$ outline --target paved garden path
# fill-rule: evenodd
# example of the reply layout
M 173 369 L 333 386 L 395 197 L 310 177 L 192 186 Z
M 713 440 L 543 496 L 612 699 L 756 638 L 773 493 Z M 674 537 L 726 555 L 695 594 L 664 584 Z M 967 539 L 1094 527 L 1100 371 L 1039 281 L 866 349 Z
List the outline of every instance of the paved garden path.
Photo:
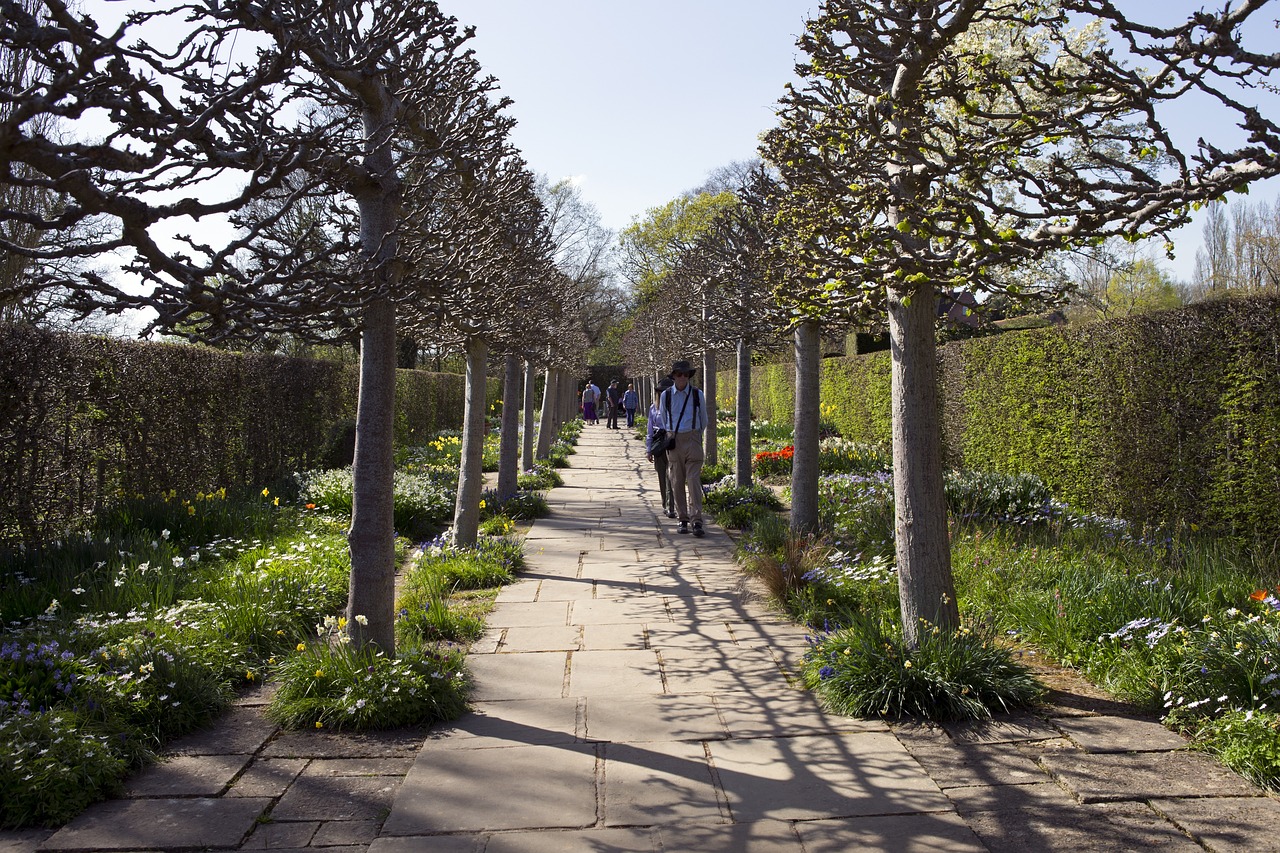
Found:
M 780 620 L 742 587 L 728 536 L 713 525 L 704 539 L 680 535 L 658 511 L 656 484 L 639 442 L 624 432 L 592 425 L 584 430 L 563 487 L 549 493 L 554 513 L 534 525 L 526 541 L 527 569 L 520 580 L 502 591 L 485 639 L 473 650 L 474 712 L 447 727 L 360 736 L 275 731 L 249 697 L 215 729 L 183 740 L 171 760 L 136 777 L 124 798 L 97 805 L 57 833 L 0 834 L 0 853 L 34 850 L 325 849 L 365 853 L 542 853 L 546 851 L 721 851 L 737 853 L 824 853 L 828 851 L 981 851 L 1280 850 L 1280 801 L 1266 797 L 1153 722 L 1128 717 L 1086 686 L 1057 690 L 1043 711 L 978 727 L 895 726 L 826 715 L 791 677 L 805 646 L 804 632 Z

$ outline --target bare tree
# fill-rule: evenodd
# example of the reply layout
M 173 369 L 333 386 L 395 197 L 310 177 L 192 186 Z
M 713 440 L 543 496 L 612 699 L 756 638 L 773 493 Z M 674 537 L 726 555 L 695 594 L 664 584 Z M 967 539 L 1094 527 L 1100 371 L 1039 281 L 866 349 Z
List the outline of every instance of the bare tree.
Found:
M 938 289 L 951 286 L 1006 293 L 1017 284 L 992 272 L 1113 235 L 1134 239 L 1165 233 L 1186 221 L 1188 207 L 1280 170 L 1274 127 L 1218 83 L 1258 79 L 1277 59 L 1248 53 L 1239 40 L 1240 27 L 1265 3 L 1245 3 L 1216 15 L 1200 13 L 1183 26 L 1163 30 L 1136 24 L 1104 0 L 879 0 L 829 0 L 799 42 L 810 59 L 801 69 L 804 82 L 782 98 L 780 126 L 767 134 L 764 151 L 791 189 L 781 215 L 790 252 L 803 272 L 798 289 L 781 295 L 807 317 L 842 311 L 887 311 L 891 339 L 896 549 L 904 633 L 913 644 L 922 620 L 950 629 L 958 624 L 942 482 L 934 327 Z M 1254 137 L 1249 145 L 1228 151 L 1205 145 L 1194 158 L 1174 146 L 1156 106 L 1197 88 L 1236 112 Z M 1102 21 L 1126 41 L 1127 52 L 1155 63 L 1155 71 L 1137 71 L 1116 56 L 1090 21 Z
M 331 1 L 156 6 L 130 13 L 114 31 L 105 31 L 58 0 L 45 0 L 38 16 L 11 0 L 0 0 L 0 46 L 29 48 L 41 72 L 26 90 L 0 90 L 0 185 L 48 190 L 67 200 L 52 216 L 7 207 L 0 211 L 0 227 L 14 222 L 63 233 L 94 217 L 108 217 L 114 227 L 71 243 L 33 248 L 6 241 L 0 247 L 42 262 L 129 252 L 124 270 L 142 289 L 90 270 L 37 276 L 0 294 L 20 296 L 53 283 L 69 288 L 68 306 L 81 312 L 151 309 L 150 329 L 175 330 L 206 340 L 254 339 L 277 332 L 327 339 L 339 317 L 359 331 L 361 356 L 348 612 L 367 617 L 368 626 L 351 619 L 353 639 L 394 653 L 393 606 L 392 426 L 397 304 L 420 303 L 434 294 L 406 286 L 400 240 L 404 180 L 426 185 L 463 169 L 469 156 L 503 138 L 510 125 L 465 44 L 468 37 L 434 3 Z M 301 201 L 322 189 L 346 198 L 354 227 L 348 240 L 282 242 L 269 233 Z M 36 118 L 49 114 L 74 126 L 91 114 L 110 123 L 98 138 L 57 141 L 34 132 Z M 163 232 L 226 216 L 240 230 L 217 244 L 204 231 L 164 237 Z M 249 63 L 233 64 L 234 44 L 247 31 L 261 42 Z M 158 30 L 178 34 L 161 48 L 136 35 Z M 268 195 L 271 213 L 249 204 Z

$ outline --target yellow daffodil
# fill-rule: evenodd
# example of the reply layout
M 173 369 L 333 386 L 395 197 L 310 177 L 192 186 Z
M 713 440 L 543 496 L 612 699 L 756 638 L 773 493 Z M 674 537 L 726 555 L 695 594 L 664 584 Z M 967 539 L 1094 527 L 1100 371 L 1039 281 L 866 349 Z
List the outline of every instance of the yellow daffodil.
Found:
M 297 651 L 301 651 L 305 650 L 305 643 L 299 642 L 301 643 L 298 643 L 295 650 Z
M 269 494 L 269 489 L 265 487 L 264 488 L 261 493 L 262 497 L 267 497 Z
M 322 722 L 318 721 L 315 724 L 315 728 L 318 729 L 324 728 Z

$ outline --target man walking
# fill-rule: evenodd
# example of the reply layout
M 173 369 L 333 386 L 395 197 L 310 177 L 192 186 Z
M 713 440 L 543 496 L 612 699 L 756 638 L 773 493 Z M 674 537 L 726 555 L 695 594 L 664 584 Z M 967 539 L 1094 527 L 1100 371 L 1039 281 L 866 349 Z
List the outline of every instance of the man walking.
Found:
M 612 429 L 619 429 L 618 420 L 622 394 L 618 381 L 614 379 L 606 390 L 607 418 L 606 427 Z
M 693 536 L 703 536 L 701 470 L 704 459 L 703 435 L 706 425 L 706 401 L 702 391 L 689 383 L 695 370 L 688 360 L 677 360 L 673 364 L 670 374 L 675 386 L 662 392 L 662 413 L 668 436 L 674 439 L 674 444 L 668 452 L 671 484 L 680 521 L 678 533 L 689 534 L 691 521 Z

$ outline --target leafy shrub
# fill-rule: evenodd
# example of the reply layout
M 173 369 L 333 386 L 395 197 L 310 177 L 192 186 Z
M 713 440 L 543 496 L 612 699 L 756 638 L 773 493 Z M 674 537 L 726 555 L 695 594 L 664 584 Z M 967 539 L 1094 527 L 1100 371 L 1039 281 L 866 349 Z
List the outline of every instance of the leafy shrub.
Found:
M 895 514 L 891 476 L 885 471 L 869 474 L 838 474 L 822 476 L 819 481 L 819 509 L 821 526 L 844 551 L 867 556 L 888 556 L 894 553 Z
M 496 490 L 491 489 L 484 491 L 481 520 L 497 515 L 503 515 L 511 519 L 528 520 L 544 517 L 551 511 L 545 498 L 538 492 L 521 490 L 505 497 L 498 497 Z
M 517 479 L 517 485 L 519 489 L 527 491 L 543 491 L 563 485 L 563 478 L 548 460 L 536 460 L 533 469 L 519 475 Z
M 709 484 L 719 482 L 734 472 L 731 464 L 727 462 L 719 462 L 713 465 L 704 464 L 700 473 L 700 482 L 703 484 Z
M 116 792 L 132 762 L 116 748 L 119 738 L 111 735 L 108 728 L 69 709 L 61 708 L 53 711 L 0 714 L 0 828 L 21 828 L 39 825 L 54 826 L 67 822 L 90 804 Z
M 1177 725 L 1181 721 L 1176 718 L 1172 721 L 1175 726 L 1182 728 L 1195 739 L 1197 746 L 1216 755 L 1224 764 L 1262 787 L 1272 790 L 1280 789 L 1280 716 L 1273 712 L 1233 710 L 1211 719 L 1196 718 L 1192 725 Z
M 394 477 L 394 521 L 396 529 L 400 534 L 415 539 L 429 538 L 439 532 L 451 518 L 456 503 L 457 471 L 428 467 L 419 471 L 397 470 Z M 331 510 L 349 515 L 352 509 L 352 470 L 348 468 L 304 473 L 300 476 L 299 489 L 303 500 Z
M 280 686 L 266 712 L 268 717 L 286 728 L 383 729 L 455 719 L 464 709 L 467 683 L 461 650 L 427 646 L 399 649 L 399 658 L 389 658 L 371 645 L 359 650 L 336 634 L 331 642 L 306 644 L 279 665 L 276 672 Z
M 396 621 L 397 636 L 401 639 L 436 643 L 441 641 L 464 643 L 480 638 L 485 626 L 484 619 L 476 614 L 454 609 L 451 605 L 451 597 L 457 589 L 442 572 L 426 571 L 414 573 L 405 583 L 397 602 L 398 617 Z
M 874 614 L 852 620 L 851 624 L 819 639 L 806 655 L 802 667 L 804 681 L 826 708 L 841 714 L 865 717 L 895 717 L 915 716 L 933 720 L 987 719 L 995 712 L 1003 712 L 1031 705 L 1043 694 L 1043 688 L 1026 668 L 1014 660 L 1011 652 L 965 627 L 951 633 L 923 630 L 918 648 L 905 648 L 898 626 Z
M 721 480 L 705 494 L 704 507 L 722 527 L 744 529 L 751 527 L 761 515 L 782 510 L 782 504 L 772 489 L 758 484 L 744 488 L 736 487 L 731 476 Z
M 943 478 L 948 507 L 951 513 L 963 519 L 982 518 L 1008 521 L 1046 520 L 1052 498 L 1046 485 L 1039 478 L 1029 474 L 1008 475 L 994 472 L 948 471 Z

